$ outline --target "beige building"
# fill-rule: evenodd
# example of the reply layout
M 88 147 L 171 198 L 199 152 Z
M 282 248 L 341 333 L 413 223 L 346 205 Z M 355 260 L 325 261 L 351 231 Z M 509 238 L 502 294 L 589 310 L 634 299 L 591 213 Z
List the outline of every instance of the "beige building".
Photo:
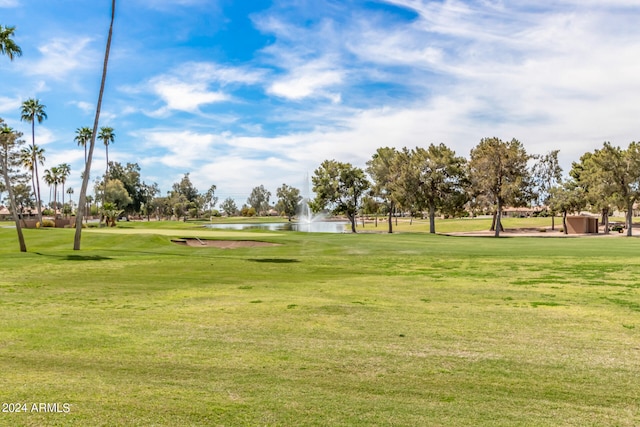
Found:
M 598 217 L 585 216 L 581 215 L 579 216 L 567 216 L 566 220 L 567 232 L 569 234 L 591 234 L 589 233 L 598 234 Z

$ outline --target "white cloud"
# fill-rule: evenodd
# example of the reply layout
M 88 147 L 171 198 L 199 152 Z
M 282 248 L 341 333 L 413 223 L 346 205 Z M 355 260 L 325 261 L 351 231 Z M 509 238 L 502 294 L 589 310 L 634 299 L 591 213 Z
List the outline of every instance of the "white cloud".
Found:
M 56 166 L 63 163 L 67 163 L 72 165 L 72 175 L 80 178 L 80 165 L 84 165 L 84 152 L 81 146 L 80 148 L 76 149 L 58 150 L 57 151 L 45 152 L 46 161 L 45 166 L 42 170 L 51 168 L 52 166 Z M 95 155 L 94 157 L 94 165 L 95 163 Z M 38 141 L 36 141 L 37 145 Z
M 148 88 L 164 102 L 164 106 L 148 114 L 155 117 L 163 117 L 174 111 L 183 111 L 193 113 L 199 113 L 200 107 L 210 104 L 232 100 L 231 95 L 220 90 L 212 90 L 211 86 L 225 87 L 231 85 L 250 85 L 259 82 L 265 72 L 258 70 L 248 70 L 243 68 L 223 67 L 212 63 L 196 62 L 190 62 L 182 65 L 171 73 L 158 76 L 151 79 L 148 84 Z M 123 88 L 123 90 L 132 93 L 140 92 L 138 88 Z
M 97 59 L 95 52 L 91 51 L 88 47 L 92 40 L 87 37 L 79 37 L 74 39 L 66 38 L 53 38 L 47 44 L 43 45 L 38 48 L 42 56 L 39 60 L 27 62 L 21 62 L 21 68 L 29 75 L 41 75 L 60 80 L 64 78 L 74 71 L 81 69 L 88 69 L 94 67 Z
M 166 103 L 166 107 L 159 110 L 154 114 L 161 115 L 171 110 L 175 110 L 191 112 L 196 112 L 201 105 L 229 100 L 229 96 L 221 92 L 207 90 L 207 85 L 203 83 L 187 83 L 179 81 L 176 79 L 171 78 L 169 79 L 158 79 L 152 82 L 152 86 L 155 93 Z
M 640 33 L 631 19 L 622 21 L 614 12 L 575 11 L 567 7 L 549 10 L 516 8 L 509 9 L 499 2 L 485 2 L 481 5 L 456 1 L 437 2 L 398 0 L 392 3 L 414 8 L 421 17 L 410 24 L 396 26 L 361 18 L 348 22 L 339 30 L 328 24 L 313 28 L 301 28 L 269 15 L 258 21 L 262 30 L 276 35 L 277 41 L 261 52 L 264 60 L 283 73 L 257 76 L 245 84 L 258 84 L 270 78 L 266 93 L 295 102 L 265 113 L 284 126 L 271 136 L 249 136 L 229 132 L 222 134 L 194 133 L 181 138 L 161 133 L 167 152 L 146 161 L 193 172 L 191 177 L 199 188 L 216 183 L 223 199 L 226 193 L 243 202 L 253 186 L 264 184 L 272 192 L 284 182 L 299 186 L 306 172 L 311 174 L 323 159 L 335 159 L 363 167 L 378 146 L 413 147 L 443 142 L 464 156 L 484 137 L 518 138 L 531 153 L 542 153 L 560 147 L 565 169 L 584 152 L 600 145 L 606 139 L 623 145 L 638 137 L 628 132 L 637 128 L 640 106 L 634 99 L 640 88 L 640 64 L 635 59 L 640 47 Z M 322 96 L 340 102 L 340 95 L 355 84 L 374 85 L 381 80 L 411 91 L 411 97 L 358 99 L 344 97 L 344 104 L 320 105 L 301 102 Z M 203 91 L 214 81 L 221 88 L 234 76 L 200 65 L 179 76 L 178 82 L 204 82 Z M 254 135 L 265 127 L 246 125 L 239 126 Z M 351 42 L 342 48 L 334 43 L 340 37 Z M 297 124 L 306 124 L 306 131 L 293 130 Z M 180 143 L 185 138 L 201 143 Z M 614 22 L 619 23 L 615 31 L 610 30 Z M 186 79 L 188 74 L 199 78 Z
M 71 104 L 74 105 L 78 108 L 84 113 L 87 114 L 91 113 L 95 113 L 95 109 L 96 109 L 95 105 L 88 102 L 82 101 L 75 101 Z
M 327 88 L 338 86 L 344 81 L 344 71 L 333 67 L 328 61 L 322 60 L 315 60 L 290 69 L 288 73 L 278 79 L 268 87 L 267 92 L 274 95 L 294 100 L 317 96 L 329 97 L 335 102 L 340 100 L 339 95 L 324 90 Z
M 7 113 L 11 112 L 12 113 L 19 110 L 22 103 L 21 97 L 17 97 L 13 98 L 8 97 L 0 96 L 0 113 Z
M 0 8 L 11 8 L 19 6 L 19 1 L 17 0 L 0 0 Z
M 160 163 L 168 167 L 185 168 L 191 168 L 198 160 L 207 159 L 210 155 L 210 148 L 216 140 L 216 136 L 209 134 L 202 134 L 191 131 L 157 130 L 140 131 L 134 134 L 134 137 L 142 139 L 146 147 L 151 147 L 156 149 L 162 148 L 166 153 L 156 156 L 150 156 L 141 160 L 142 164 L 149 164 Z
M 43 147 L 59 140 L 54 132 L 44 125 L 40 125 L 36 120 L 35 129 L 35 144 L 41 147 Z M 20 121 L 16 120 L 14 128 L 23 133 L 22 139 L 25 140 L 28 144 L 32 144 L 32 126 L 30 122 Z
M 240 84 L 249 85 L 259 83 L 264 77 L 265 71 L 260 69 L 252 69 L 241 67 L 234 67 L 222 66 L 218 64 L 209 62 L 190 62 L 183 65 L 176 70 L 176 73 L 184 78 L 189 78 L 198 81 L 210 83 L 218 83 L 223 86 L 233 84 Z

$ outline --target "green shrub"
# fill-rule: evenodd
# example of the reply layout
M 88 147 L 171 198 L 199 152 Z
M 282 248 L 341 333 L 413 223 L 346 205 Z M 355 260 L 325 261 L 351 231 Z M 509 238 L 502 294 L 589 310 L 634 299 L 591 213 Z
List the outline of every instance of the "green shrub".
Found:
M 251 217 L 256 216 L 256 210 L 252 207 L 243 207 L 241 211 L 241 215 L 245 217 Z
M 42 224 L 39 222 L 36 223 L 36 228 L 47 227 L 55 227 L 55 223 L 53 220 L 47 219 L 43 219 Z

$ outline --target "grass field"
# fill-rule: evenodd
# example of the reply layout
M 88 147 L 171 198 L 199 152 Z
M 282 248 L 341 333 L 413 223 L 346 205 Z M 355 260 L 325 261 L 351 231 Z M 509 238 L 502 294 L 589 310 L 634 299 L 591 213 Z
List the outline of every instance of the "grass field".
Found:
M 15 426 L 245 426 L 640 426 L 640 240 L 635 238 L 509 238 L 503 239 L 436 236 L 420 233 L 337 235 L 323 234 L 207 231 L 188 224 L 141 225 L 132 223 L 115 230 L 88 230 L 83 236 L 83 251 L 72 251 L 73 229 L 25 230 L 29 253 L 18 253 L 15 230 L 0 228 L 0 401 L 7 410 L 26 403 L 27 412 L 0 412 L 0 425 Z M 252 239 L 276 243 L 280 246 L 226 250 L 174 245 L 170 238 L 195 236 L 206 239 Z M 33 412 L 33 403 L 58 403 L 59 412 Z

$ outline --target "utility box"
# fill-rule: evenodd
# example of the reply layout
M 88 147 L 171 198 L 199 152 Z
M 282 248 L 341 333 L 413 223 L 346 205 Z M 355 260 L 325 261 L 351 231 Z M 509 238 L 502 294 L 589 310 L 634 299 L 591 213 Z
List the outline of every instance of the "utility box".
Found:
M 569 216 L 566 218 L 567 232 L 569 234 L 598 234 L 598 217 L 582 216 Z

